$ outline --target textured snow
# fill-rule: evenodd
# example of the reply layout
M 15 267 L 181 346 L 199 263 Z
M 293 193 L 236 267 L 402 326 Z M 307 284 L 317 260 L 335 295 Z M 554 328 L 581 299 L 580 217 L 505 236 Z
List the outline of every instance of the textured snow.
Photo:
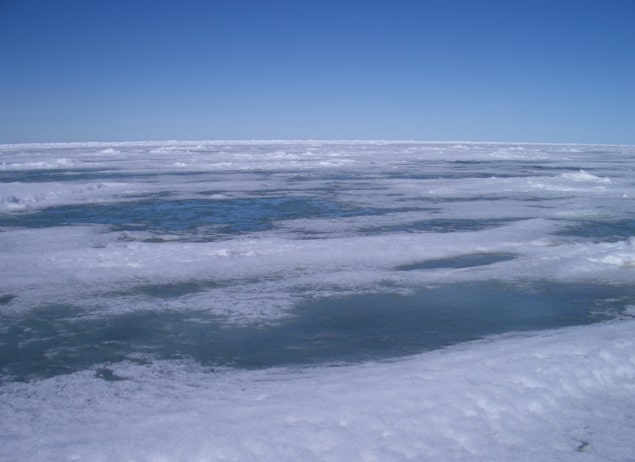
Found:
M 598 323 L 541 331 L 514 331 L 411 356 L 364 362 L 316 364 L 248 370 L 200 363 L 189 357 L 168 359 L 141 350 L 114 361 L 91 361 L 70 371 L 13 381 L 7 367 L 0 381 L 0 460 L 61 461 L 430 460 L 633 461 L 635 426 L 635 301 L 630 294 L 635 280 L 635 147 L 485 143 L 270 141 L 196 141 L 184 142 L 92 143 L 0 145 L 0 347 L 6 352 L 12 337 L 21 339 L 16 351 L 28 352 L 51 339 L 36 336 L 27 322 L 42 313 L 73 307 L 80 311 L 77 319 L 107 322 L 130 313 L 175 313 L 184 318 L 207 315 L 222 328 L 262 328 L 293 316 L 303 302 L 392 294 L 411 296 L 432 288 L 501 284 L 519 291 L 545 287 L 603 288 L 587 311 L 616 308 Z M 66 325 L 87 326 L 78 321 L 52 317 L 61 327 L 60 346 L 41 357 L 25 356 L 25 361 L 54 359 L 63 350 Z
M 295 372 L 282 369 L 248 372 L 205 372 L 190 364 L 165 362 L 146 366 L 124 362 L 112 369 L 82 372 L 26 384 L 8 384 L 1 389 L 0 411 L 4 424 L 0 456 L 3 460 L 180 461 L 237 460 L 450 460 L 588 461 L 632 460 L 635 425 L 635 343 L 632 336 L 635 320 L 493 340 L 428 353 L 391 363 L 373 363 L 342 368 L 310 369 Z M 116 380 L 96 380 L 96 376 L 107 374 Z

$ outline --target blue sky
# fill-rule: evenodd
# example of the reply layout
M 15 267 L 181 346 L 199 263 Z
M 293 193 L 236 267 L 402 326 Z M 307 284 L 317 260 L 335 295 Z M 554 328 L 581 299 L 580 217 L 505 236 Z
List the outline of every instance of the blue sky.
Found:
M 48 141 L 96 141 L 190 139 L 388 139 L 565 142 L 635 144 L 635 0 L 523 0 L 317 1 L 237 0 L 184 1 L 0 0 L 0 143 Z

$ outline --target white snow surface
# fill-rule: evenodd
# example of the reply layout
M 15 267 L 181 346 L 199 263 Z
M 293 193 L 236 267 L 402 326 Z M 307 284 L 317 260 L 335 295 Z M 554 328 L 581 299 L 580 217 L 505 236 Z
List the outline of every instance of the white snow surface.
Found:
M 635 320 L 614 323 L 502 338 L 436 351 L 393 362 L 300 371 L 278 369 L 250 372 L 206 372 L 186 363 L 162 363 L 151 366 L 120 364 L 114 372 L 130 380 L 110 382 L 95 379 L 92 370 L 26 384 L 10 384 L 0 389 L 0 413 L 3 417 L 1 460 L 60 461 L 296 461 L 508 460 L 523 461 L 632 461 L 635 429 Z
M 483 281 L 632 285 L 635 280 L 635 237 L 624 230 L 608 239 L 563 232 L 589 220 L 631 223 L 635 214 L 635 147 L 482 143 L 272 141 L 266 142 L 194 141 L 186 142 L 92 143 L 0 145 L 0 180 L 0 214 L 11 217 L 32 216 L 55 207 L 95 204 L 126 204 L 165 193 L 176 200 L 200 199 L 226 201 L 278 194 L 312 199 L 326 191 L 338 202 L 386 213 L 292 218 L 275 223 L 273 228 L 202 239 L 214 226 L 157 235 L 147 229 L 116 230 L 105 224 L 78 223 L 44 227 L 0 226 L 0 314 L 17 315 L 49 303 L 81 305 L 96 317 L 142 310 L 202 311 L 222 316 L 228 324 L 250 325 L 275 321 L 287 315 L 298 299 L 391 291 L 403 293 L 434 285 Z M 187 360 L 126 361 L 107 365 L 120 380 L 108 381 L 96 377 L 97 366 L 70 374 L 29 381 L 0 383 L 0 461 L 477 461 L 634 461 L 635 455 L 635 322 L 632 304 L 619 319 L 599 324 L 522 334 L 512 333 L 395 360 L 333 367 L 277 368 L 254 371 L 223 369 L 212 371 Z M 476 254 L 513 255 L 509 260 L 474 267 L 397 271 L 402 266 Z M 135 287 L 200 282 L 202 290 L 167 299 L 141 297 Z M 417 230 L 416 224 L 427 220 L 496 222 L 496 226 L 443 232 L 436 229 Z

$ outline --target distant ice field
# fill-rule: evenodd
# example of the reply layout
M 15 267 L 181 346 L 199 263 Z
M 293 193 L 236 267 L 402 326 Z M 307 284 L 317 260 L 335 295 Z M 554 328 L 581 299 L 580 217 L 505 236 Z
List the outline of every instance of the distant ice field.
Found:
M 633 460 L 635 425 L 635 340 L 635 146 L 390 142 L 221 142 L 217 141 L 0 145 L 0 422 L 0 460 L 451 460 Z

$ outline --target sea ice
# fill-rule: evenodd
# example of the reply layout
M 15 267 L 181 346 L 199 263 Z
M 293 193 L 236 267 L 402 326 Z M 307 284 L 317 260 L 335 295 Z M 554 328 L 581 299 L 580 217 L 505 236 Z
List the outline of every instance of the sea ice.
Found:
M 634 147 L 484 143 L 289 141 L 87 143 L 0 145 L 0 460 L 180 461 L 213 460 L 615 460 L 633 460 L 635 426 L 634 279 Z

